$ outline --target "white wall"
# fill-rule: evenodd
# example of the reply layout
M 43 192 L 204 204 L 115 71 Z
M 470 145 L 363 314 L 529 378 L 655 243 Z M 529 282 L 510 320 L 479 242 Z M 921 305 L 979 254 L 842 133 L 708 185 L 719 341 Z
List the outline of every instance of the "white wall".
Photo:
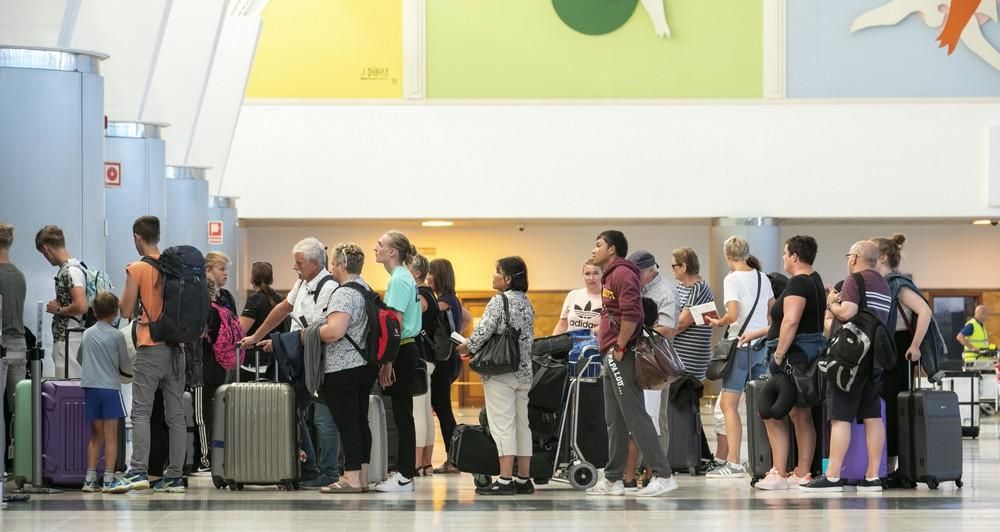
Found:
M 241 196 L 241 217 L 351 219 L 452 217 L 457 218 L 683 218 L 754 216 L 809 218 L 840 217 L 968 217 L 1000 214 L 1000 208 L 987 206 L 988 129 L 1000 118 L 1000 103 L 831 103 L 827 102 L 679 103 L 501 103 L 354 104 L 246 104 L 238 124 L 222 194 Z M 335 202 L 337 189 L 361 195 L 358 201 Z M 866 192 L 866 199 L 853 200 L 858 190 Z
M 842 225 L 782 225 L 781 230 L 782 241 L 796 234 L 809 234 L 818 240 L 819 252 L 815 266 L 828 286 L 847 277 L 846 255 L 855 241 L 874 237 L 887 237 L 898 231 L 908 238 L 904 246 L 901 271 L 912 274 L 915 282 L 923 289 L 943 288 L 1000 289 L 1000 227 L 965 224 L 846 224 Z
M 530 287 L 537 290 L 567 290 L 580 286 L 579 267 L 589 256 L 594 237 L 605 228 L 617 228 L 625 232 L 633 249 L 645 248 L 656 254 L 663 273 L 669 275 L 670 251 L 676 247 L 689 246 L 694 248 L 702 260 L 704 274 L 708 273 L 709 243 L 709 225 L 698 223 L 601 224 L 583 220 L 556 224 L 528 223 L 524 232 L 519 232 L 514 224 L 479 223 L 471 226 L 433 229 L 416 227 L 413 222 L 358 223 L 304 225 L 259 225 L 267 222 L 255 221 L 248 224 L 246 262 L 269 261 L 275 266 L 275 288 L 288 289 L 295 279 L 291 266 L 291 248 L 302 237 L 315 236 L 331 247 L 341 241 L 357 241 L 366 251 L 368 260 L 363 275 L 378 288 L 384 288 L 388 276 L 374 261 L 370 251 L 381 234 L 392 227 L 403 230 L 419 248 L 435 248 L 435 257 L 449 258 L 456 267 L 458 288 L 462 290 L 489 290 L 495 260 L 505 255 L 520 254 L 528 263 Z M 1000 227 L 959 224 L 818 224 L 795 225 L 781 225 L 781 241 L 795 234 L 809 234 L 817 239 L 820 249 L 815 266 L 830 286 L 847 276 L 844 256 L 855 241 L 900 232 L 907 236 L 902 268 L 923 288 L 955 288 L 1000 289 Z

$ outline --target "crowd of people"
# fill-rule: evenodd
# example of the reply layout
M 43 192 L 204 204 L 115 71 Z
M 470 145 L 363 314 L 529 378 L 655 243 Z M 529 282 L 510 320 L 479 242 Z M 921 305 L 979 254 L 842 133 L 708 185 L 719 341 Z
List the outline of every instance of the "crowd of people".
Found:
M 357 243 L 341 243 L 329 248 L 315 238 L 304 238 L 290 249 L 297 279 L 284 298 L 273 290 L 273 265 L 256 261 L 251 268 L 252 292 L 241 310 L 226 287 L 230 258 L 216 251 L 203 255 L 211 309 L 200 340 L 186 345 L 156 341 L 150 327 L 163 312 L 159 219 L 144 215 L 133 224 L 136 261 L 130 264 L 120 297 L 107 291 L 88 295 L 94 274 L 68 252 L 61 229 L 46 225 L 36 234 L 36 249 L 56 268 L 55 297 L 45 308 L 51 314 L 55 375 L 79 378 L 87 394 L 87 419 L 92 427 L 85 491 L 122 493 L 136 489 L 183 493 L 186 437 L 185 392 L 191 392 L 196 428 L 193 474 L 210 474 L 213 403 L 218 387 L 235 380 L 252 380 L 275 370 L 271 332 L 314 331 L 323 343 L 319 392 L 297 402 L 297 427 L 302 466 L 301 486 L 327 493 L 367 493 L 372 444 L 368 396 L 374 392 L 390 398 L 398 448 L 393 474 L 373 487 L 378 492 L 413 492 L 415 478 L 459 472 L 453 463 L 432 464 L 436 416 L 447 448 L 457 427 L 450 392 L 464 362 L 474 358 L 495 335 L 512 333 L 516 339 L 520 363 L 508 373 L 482 375 L 490 433 L 496 443 L 500 474 L 494 482 L 477 490 L 482 495 L 531 494 L 535 489 L 528 475 L 533 452 L 527 404 L 532 380 L 531 348 L 535 333 L 535 312 L 528 294 L 528 265 L 517 255 L 497 259 L 490 283 L 496 292 L 470 336 L 438 355 L 429 340 L 443 327 L 447 333 L 469 329 L 473 319 L 456 294 L 455 270 L 447 259 L 427 260 L 402 232 L 386 231 L 368 253 Z M 755 486 L 763 490 L 838 491 L 846 485 L 840 474 L 854 422 L 864 423 L 868 453 L 867 472 L 858 490 L 882 490 L 878 468 L 884 443 L 888 441 L 889 471 L 895 469 L 898 446 L 896 395 L 908 388 L 910 365 L 917 362 L 933 313 L 915 285 L 899 272 L 903 236 L 858 241 L 845 253 L 845 281 L 830 289 L 813 267 L 820 249 L 812 236 L 793 236 L 783 244 L 783 275 L 763 272 L 747 241 L 737 236 L 726 239 L 723 250 L 729 270 L 723 284 L 722 316 L 703 318 L 698 308 L 716 301 L 694 249 L 681 247 L 669 254 L 671 276 L 662 275 L 655 255 L 642 249 L 629 254 L 629 242 L 622 232 L 608 229 L 597 236 L 590 258 L 581 267 L 583 287 L 567 294 L 554 334 L 590 330 L 603 353 L 603 385 L 609 454 L 604 473 L 587 494 L 661 496 L 678 488 L 668 457 L 671 437 L 667 416 L 670 390 L 644 390 L 637 384 L 635 344 L 645 325 L 669 339 L 684 365 L 685 376 L 702 382 L 709 368 L 716 327 L 735 343 L 716 404 L 716 450 L 712 451 L 700 420 L 701 470 L 711 479 L 746 478 L 740 450 L 744 425 L 739 406 L 748 382 L 770 376 L 760 413 L 770 442 L 773 467 Z M 823 410 L 829 421 L 829 459 L 825 474 L 812 478 L 817 441 L 813 405 L 806 404 L 791 375 L 815 365 L 836 330 L 864 309 L 873 313 L 893 334 L 899 363 L 886 372 L 874 365 L 852 393 L 828 386 Z M 3 345 L 7 355 L 0 360 L 0 381 L 11 404 L 14 384 L 25 377 L 24 277 L 9 258 L 15 228 L 0 224 L 0 293 L 3 297 Z M 382 301 L 400 323 L 400 346 L 394 360 L 377 365 L 369 355 L 367 298 L 372 284 L 360 275 L 371 255 L 389 278 Z M 118 375 L 132 376 L 132 455 L 128 470 L 116 478 L 107 471 L 100 482 L 96 473 L 101 451 L 115 457 L 118 420 L 126 415 Z M 158 389 L 161 394 L 170 447 L 162 477 L 152 484 L 149 477 L 152 415 Z M 974 323 L 958 334 L 972 347 L 981 343 Z M 134 334 L 135 359 L 127 355 L 127 335 Z M 797 462 L 788 467 L 793 444 Z M 239 353 L 254 350 L 253 359 Z

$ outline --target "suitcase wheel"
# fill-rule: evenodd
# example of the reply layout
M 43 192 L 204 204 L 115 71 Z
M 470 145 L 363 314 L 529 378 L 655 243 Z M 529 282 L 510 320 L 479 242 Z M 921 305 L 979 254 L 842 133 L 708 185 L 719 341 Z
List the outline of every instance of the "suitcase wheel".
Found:
M 492 479 L 490 475 L 474 474 L 473 477 L 474 483 L 477 488 L 484 488 L 493 483 Z
M 927 480 L 927 485 L 929 489 L 937 489 L 939 486 L 938 480 L 932 478 Z
M 224 489 L 226 486 L 226 482 L 221 477 L 213 476 L 212 478 L 213 482 L 213 486 L 214 485 L 216 489 Z
M 575 489 L 582 490 L 588 489 L 596 484 L 597 480 L 597 471 L 591 463 L 584 462 L 571 465 L 568 471 L 569 482 Z
M 960 479 L 955 480 L 955 484 L 957 488 L 961 488 L 964 486 L 964 482 Z
M 284 490 L 289 491 L 294 491 L 298 489 L 298 483 L 293 481 L 284 481 L 281 485 Z

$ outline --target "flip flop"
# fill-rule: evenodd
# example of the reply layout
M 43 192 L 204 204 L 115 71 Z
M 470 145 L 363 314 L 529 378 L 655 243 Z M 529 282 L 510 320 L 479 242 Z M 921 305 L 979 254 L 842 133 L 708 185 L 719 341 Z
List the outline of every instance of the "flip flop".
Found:
M 363 489 L 359 487 L 355 487 L 341 480 L 327 486 L 320 488 L 320 493 L 328 494 L 349 493 L 362 493 Z

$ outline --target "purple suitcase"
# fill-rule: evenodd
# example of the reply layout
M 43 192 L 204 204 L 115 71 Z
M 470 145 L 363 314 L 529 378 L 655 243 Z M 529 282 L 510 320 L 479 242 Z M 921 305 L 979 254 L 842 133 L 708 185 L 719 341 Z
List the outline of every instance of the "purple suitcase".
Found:
M 86 475 L 87 463 L 86 453 L 90 435 L 90 431 L 86 421 L 86 412 L 85 395 L 79 380 L 50 380 L 42 383 L 42 409 L 43 427 L 42 450 L 43 478 L 46 484 L 67 487 L 82 487 Z M 104 471 L 103 460 L 98 466 L 98 471 Z
M 865 429 L 864 424 L 852 423 L 850 445 L 841 470 L 841 478 L 854 482 L 864 480 L 868 463 Z M 887 448 L 884 442 L 878 473 L 880 478 L 887 478 Z M 883 427 L 886 422 L 886 410 L 885 401 L 880 399 Z

